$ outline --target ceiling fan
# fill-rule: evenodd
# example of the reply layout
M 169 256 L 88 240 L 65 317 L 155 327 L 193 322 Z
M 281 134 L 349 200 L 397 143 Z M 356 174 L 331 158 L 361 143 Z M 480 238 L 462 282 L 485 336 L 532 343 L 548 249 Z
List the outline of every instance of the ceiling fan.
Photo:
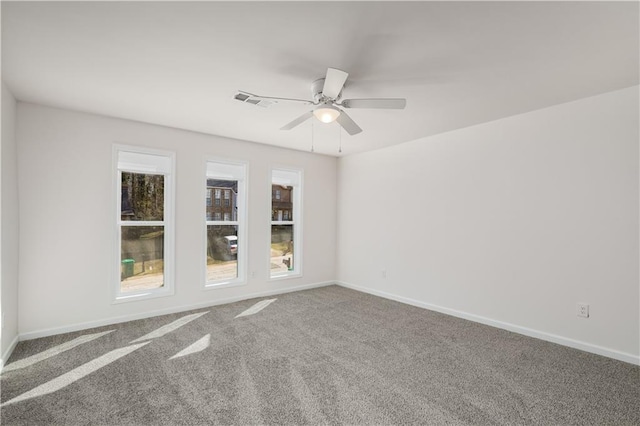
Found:
M 316 107 L 282 127 L 281 130 L 290 130 L 314 116 L 323 123 L 330 123 L 335 121 L 351 135 L 359 134 L 363 130 L 348 116 L 344 109 L 361 108 L 390 109 L 404 109 L 406 105 L 406 99 L 402 98 L 345 99 L 341 99 L 344 86 L 349 74 L 339 69 L 328 68 L 326 76 L 313 82 L 311 88 L 313 100 L 309 100 L 263 96 L 253 94 L 248 92 L 240 91 L 233 97 L 237 100 L 264 107 L 279 103 L 302 103 Z

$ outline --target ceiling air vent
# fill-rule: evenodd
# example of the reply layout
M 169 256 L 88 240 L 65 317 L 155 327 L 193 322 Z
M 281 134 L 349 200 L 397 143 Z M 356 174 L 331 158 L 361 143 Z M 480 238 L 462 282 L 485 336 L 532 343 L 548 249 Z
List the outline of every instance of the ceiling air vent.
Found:
M 238 100 L 244 102 L 248 100 L 251 97 L 247 95 L 242 93 L 237 93 L 234 98 Z
M 235 94 L 234 99 L 242 102 L 251 104 L 256 105 L 262 107 L 267 107 L 272 104 L 277 103 L 273 101 L 261 98 L 258 96 L 245 92 L 239 92 Z

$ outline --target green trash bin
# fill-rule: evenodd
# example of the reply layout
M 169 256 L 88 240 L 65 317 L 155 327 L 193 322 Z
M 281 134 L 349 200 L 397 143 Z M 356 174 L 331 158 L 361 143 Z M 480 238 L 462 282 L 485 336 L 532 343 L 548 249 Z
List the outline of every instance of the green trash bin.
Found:
M 122 274 L 123 278 L 127 278 L 133 276 L 134 274 L 134 263 L 135 263 L 134 259 L 123 259 L 122 262 Z

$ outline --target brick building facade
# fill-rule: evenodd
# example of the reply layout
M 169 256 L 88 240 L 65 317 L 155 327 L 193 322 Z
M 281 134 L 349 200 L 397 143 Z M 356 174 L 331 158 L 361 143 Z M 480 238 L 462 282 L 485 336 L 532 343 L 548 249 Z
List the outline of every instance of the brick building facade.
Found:
M 237 221 L 237 181 L 228 181 L 224 180 L 208 179 L 206 193 L 206 219 L 210 221 Z
M 292 221 L 293 219 L 292 212 L 293 214 L 293 187 L 277 185 L 272 185 L 272 221 Z

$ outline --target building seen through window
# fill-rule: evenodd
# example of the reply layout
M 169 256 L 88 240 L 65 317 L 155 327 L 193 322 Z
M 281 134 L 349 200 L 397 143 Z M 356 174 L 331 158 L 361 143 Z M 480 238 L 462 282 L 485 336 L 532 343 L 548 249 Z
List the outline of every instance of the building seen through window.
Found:
M 206 213 L 207 220 L 221 220 L 220 218 L 224 217 L 224 221 L 237 221 L 237 201 L 238 181 L 207 179 L 207 193 L 213 190 L 215 202 L 212 206 L 207 198 Z M 222 191 L 224 191 L 225 204 L 221 204 L 220 200 L 222 196 Z
M 272 185 L 272 221 L 286 221 L 291 220 L 293 207 L 293 187 L 289 186 Z

